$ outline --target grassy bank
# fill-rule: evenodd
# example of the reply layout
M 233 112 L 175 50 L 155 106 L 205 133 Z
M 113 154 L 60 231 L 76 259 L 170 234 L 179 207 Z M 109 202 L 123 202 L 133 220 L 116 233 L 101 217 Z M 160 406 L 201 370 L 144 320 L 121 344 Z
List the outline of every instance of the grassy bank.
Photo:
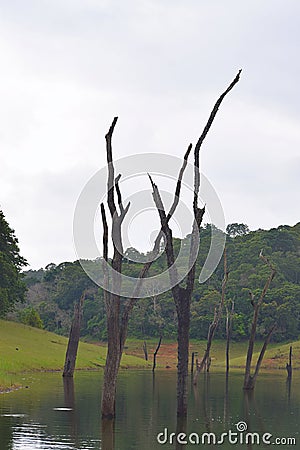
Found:
M 45 371 L 60 371 L 63 367 L 67 343 L 67 338 L 46 331 L 33 328 L 17 323 L 0 320 L 0 390 L 6 389 L 24 384 L 23 376 L 24 372 Z M 149 362 L 144 361 L 143 344 L 144 340 L 128 339 L 126 343 L 125 352 L 121 362 L 122 367 L 139 368 L 152 368 L 153 353 L 157 345 L 157 339 L 150 339 L 146 341 L 149 355 Z M 94 369 L 103 367 L 105 363 L 106 350 L 105 345 L 99 345 L 80 342 L 77 361 L 77 369 Z M 269 344 L 262 367 L 266 369 L 285 369 L 288 358 L 290 344 Z M 177 361 L 177 342 L 164 339 L 157 356 L 157 368 L 165 368 L 176 369 Z M 247 348 L 247 342 L 231 342 L 231 368 L 240 369 L 244 367 Z M 211 350 L 212 363 L 211 370 L 225 368 L 225 341 L 214 341 Z M 300 341 L 293 342 L 293 365 L 294 369 L 300 369 Z M 190 352 L 198 352 L 198 358 L 201 358 L 205 349 L 206 341 L 192 341 L 190 347 Z M 253 361 L 256 362 L 262 343 L 257 343 L 255 350 Z
M 22 373 L 36 371 L 51 371 L 62 370 L 64 361 L 67 343 L 67 338 L 42 330 L 26 326 L 18 323 L 0 320 L 0 386 L 2 390 L 13 387 L 16 385 L 22 385 Z M 106 348 L 102 346 L 80 342 L 79 346 L 76 369 L 93 369 L 103 367 L 105 363 Z M 146 362 L 138 357 L 125 354 L 122 359 L 121 367 L 135 367 L 142 368 L 148 366 Z
M 289 354 L 290 343 L 270 343 L 262 365 L 262 369 L 285 369 Z M 157 367 L 176 369 L 177 361 L 177 343 L 173 341 L 163 340 L 159 351 L 157 355 Z M 246 354 L 248 346 L 248 341 L 243 342 L 232 342 L 230 349 L 230 364 L 232 368 L 241 369 L 245 367 Z M 214 340 L 212 344 L 211 354 L 212 362 L 211 370 L 225 368 L 225 341 Z M 140 357 L 144 357 L 143 348 L 143 340 L 128 339 L 126 345 L 126 351 L 130 354 Z M 204 353 L 206 346 L 206 341 L 201 341 L 191 340 L 190 345 L 190 356 L 192 352 L 199 352 L 197 357 L 200 361 Z M 300 369 L 300 341 L 292 342 L 293 348 L 293 369 Z M 146 340 L 150 363 L 153 359 L 153 354 L 157 346 L 158 340 L 152 339 Z M 256 342 L 253 358 L 253 363 L 255 364 L 262 346 L 262 342 Z

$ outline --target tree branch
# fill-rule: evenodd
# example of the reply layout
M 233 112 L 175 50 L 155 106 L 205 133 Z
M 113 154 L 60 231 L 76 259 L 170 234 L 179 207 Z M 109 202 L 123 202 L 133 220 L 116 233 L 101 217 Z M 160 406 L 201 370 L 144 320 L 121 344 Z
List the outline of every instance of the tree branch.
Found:
M 180 170 L 176 187 L 173 203 L 167 216 L 167 222 L 169 222 L 175 211 L 179 202 L 179 200 L 181 188 L 184 172 L 186 168 L 189 155 L 192 149 L 192 144 L 189 144 L 188 148 L 184 156 L 183 164 Z
M 213 108 L 211 112 L 208 120 L 203 130 L 202 134 L 201 134 L 195 147 L 194 153 L 195 157 L 194 162 L 195 169 L 194 182 L 194 211 L 198 206 L 198 199 L 200 183 L 199 162 L 199 155 L 200 149 L 205 138 L 214 120 L 218 110 L 222 102 L 225 97 L 233 88 L 240 78 L 241 71 L 240 69 L 237 75 L 228 87 L 221 95 L 218 99 Z
M 108 226 L 106 216 L 105 208 L 103 203 L 101 203 L 101 213 L 103 228 L 103 262 L 102 260 L 103 275 L 104 289 L 103 293 L 104 297 L 104 302 L 107 310 L 108 312 L 109 306 L 109 300 L 108 285 L 109 277 L 107 264 L 108 262 Z
M 115 117 L 110 127 L 108 132 L 105 137 L 106 141 L 107 160 L 108 168 L 108 179 L 107 183 L 108 199 L 108 205 L 111 215 L 112 218 L 116 212 L 116 208 L 114 200 L 114 169 L 112 153 L 112 137 L 114 129 L 118 119 L 118 117 Z
M 146 277 L 153 262 L 156 257 L 159 253 L 160 245 L 161 240 L 164 235 L 162 228 L 162 226 L 155 240 L 153 249 L 151 253 L 151 260 L 145 263 L 142 268 L 139 275 L 139 279 L 137 282 L 132 298 L 128 300 L 125 306 L 122 318 L 122 330 L 121 334 L 122 336 L 121 340 L 124 344 L 126 334 L 128 318 L 131 311 L 136 301 L 143 283 L 143 279 Z M 192 144 L 190 144 L 185 154 L 182 166 L 179 172 L 174 198 L 170 209 L 166 218 L 166 224 L 168 224 L 176 209 L 178 205 L 182 183 L 183 176 L 187 165 L 188 158 L 192 148 Z M 153 181 L 150 175 L 149 178 L 153 188 Z
M 101 213 L 103 228 L 103 257 L 106 262 L 108 261 L 108 226 L 106 218 L 105 208 L 103 203 L 101 203 Z
M 122 197 L 121 192 L 119 186 L 119 181 L 121 177 L 121 174 L 120 174 L 116 177 L 115 182 L 115 186 L 117 194 L 118 202 L 121 215 L 124 211 L 124 206 L 123 208 Z

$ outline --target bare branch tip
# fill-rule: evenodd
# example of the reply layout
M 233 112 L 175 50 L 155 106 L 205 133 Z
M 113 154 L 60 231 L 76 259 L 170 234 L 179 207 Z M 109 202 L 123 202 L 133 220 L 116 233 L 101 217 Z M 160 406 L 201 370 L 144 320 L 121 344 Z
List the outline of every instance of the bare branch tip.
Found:
M 150 174 L 147 172 L 147 174 L 150 180 L 151 184 L 154 189 L 155 185 L 155 184 Z
M 113 120 L 108 132 L 105 137 L 107 139 L 112 136 L 114 129 L 118 119 L 117 115 Z
M 190 153 L 192 149 L 193 144 L 191 143 L 190 143 L 186 152 L 184 156 L 184 160 L 187 160 Z
M 125 208 L 124 212 L 124 216 L 128 211 L 131 203 L 129 202 L 131 201 L 129 201 Z

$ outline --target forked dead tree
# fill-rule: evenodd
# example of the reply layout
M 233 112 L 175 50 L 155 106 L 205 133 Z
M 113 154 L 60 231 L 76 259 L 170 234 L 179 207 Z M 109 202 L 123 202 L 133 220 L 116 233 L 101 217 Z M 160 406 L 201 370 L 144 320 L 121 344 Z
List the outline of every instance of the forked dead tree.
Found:
M 197 365 L 197 369 L 194 375 L 193 382 L 195 386 L 197 383 L 197 378 L 199 374 L 206 365 L 207 369 L 207 372 L 209 372 L 211 362 L 210 353 L 213 338 L 218 325 L 221 318 L 224 305 L 225 301 L 225 291 L 228 278 L 226 247 L 224 250 L 224 275 L 222 283 L 222 288 L 221 299 L 219 305 L 215 309 L 214 314 L 214 318 L 212 322 L 209 327 L 208 334 L 206 349 L 203 357 L 199 365 Z
M 259 256 L 262 260 L 270 269 L 270 274 L 267 280 L 259 298 L 256 302 L 255 298 L 252 292 L 250 292 L 251 299 L 251 303 L 254 309 L 250 336 L 249 340 L 247 356 L 243 389 L 246 390 L 253 390 L 255 386 L 256 381 L 264 356 L 267 346 L 270 340 L 272 334 L 276 326 L 276 323 L 272 326 L 267 334 L 256 364 L 255 370 L 253 375 L 251 375 L 251 366 L 254 348 L 259 311 L 263 302 L 263 300 L 272 281 L 276 273 L 275 269 L 267 258 L 263 255 L 262 250 Z
M 191 268 L 185 280 L 185 287 L 180 286 L 177 269 L 174 263 L 175 259 L 173 244 L 172 230 L 169 225 L 168 217 L 165 211 L 158 187 L 150 177 L 153 190 L 153 198 L 159 214 L 161 224 L 161 228 L 165 236 L 166 245 L 165 249 L 170 279 L 172 287 L 172 293 L 176 307 L 178 322 L 178 355 L 177 388 L 177 416 L 182 417 L 187 416 L 187 386 L 189 346 L 190 310 L 191 299 L 194 287 L 196 263 L 195 253 L 198 249 L 197 242 L 197 238 L 205 209 L 198 206 L 199 200 L 200 178 L 199 161 L 200 150 L 203 142 L 213 122 L 219 108 L 224 98 L 233 88 L 239 80 L 241 71 L 239 71 L 235 78 L 226 90 L 222 94 L 216 102 L 202 133 L 198 140 L 194 150 L 194 196 L 193 203 L 194 221 L 191 235 L 190 260 L 195 262 L 189 264 Z
M 115 415 L 116 387 L 118 373 L 127 333 L 130 315 L 139 295 L 144 279 L 148 273 L 153 261 L 159 253 L 163 236 L 162 230 L 157 234 L 149 261 L 144 264 L 140 272 L 132 297 L 122 300 L 124 303 L 121 309 L 121 278 L 123 258 L 122 230 L 122 223 L 128 211 L 130 204 L 124 207 L 120 190 L 119 183 L 121 175 L 115 176 L 112 151 L 112 137 L 117 120 L 116 116 L 106 136 L 106 147 L 108 171 L 107 190 L 107 203 L 111 217 L 111 235 L 113 247 L 113 256 L 110 262 L 108 255 L 108 251 L 109 231 L 104 203 L 101 204 L 101 213 L 103 228 L 103 263 L 104 285 L 104 300 L 106 309 L 107 325 L 108 345 L 102 393 L 102 401 L 101 410 L 103 419 L 113 419 Z M 177 208 L 181 187 L 182 178 L 186 167 L 188 156 L 191 150 L 191 144 L 187 151 L 181 168 L 179 173 L 174 200 L 169 211 L 167 220 L 169 221 Z M 108 266 L 109 264 L 114 270 L 111 276 Z M 115 202 L 115 195 L 116 193 L 118 204 L 118 211 Z M 110 285 L 114 289 L 109 289 Z
M 63 373 L 63 377 L 73 377 L 74 372 L 75 368 L 78 348 L 79 343 L 81 322 L 83 311 L 83 306 L 85 298 L 86 292 L 84 291 L 80 299 L 74 306 L 74 315 L 69 335 L 68 345 L 67 348 Z

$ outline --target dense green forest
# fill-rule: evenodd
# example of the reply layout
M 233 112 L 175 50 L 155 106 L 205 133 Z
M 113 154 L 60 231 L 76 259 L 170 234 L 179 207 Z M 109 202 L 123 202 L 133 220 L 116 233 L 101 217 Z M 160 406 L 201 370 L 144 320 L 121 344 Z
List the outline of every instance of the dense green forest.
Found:
M 0 317 L 2 317 L 11 310 L 17 302 L 24 300 L 26 287 L 23 281 L 22 268 L 27 265 L 27 261 L 21 256 L 17 239 L 14 230 L 10 227 L 1 209 L 0 212 Z
M 232 224 L 227 227 L 226 245 L 229 275 L 226 290 L 226 303 L 230 307 L 234 301 L 233 339 L 242 340 L 248 337 L 252 314 L 252 307 L 249 292 L 259 295 L 269 273 L 269 269 L 259 258 L 260 250 L 273 263 L 277 271 L 276 275 L 266 296 L 261 310 L 257 332 L 258 338 L 262 338 L 270 326 L 276 321 L 277 327 L 272 340 L 281 341 L 298 339 L 300 335 L 300 223 L 292 227 L 284 225 L 268 230 L 249 231 L 248 226 L 241 224 Z M 68 334 L 73 312 L 74 302 L 78 301 L 85 288 L 87 293 L 84 309 L 82 335 L 90 338 L 106 340 L 106 321 L 102 290 L 91 281 L 80 266 L 79 261 L 51 264 L 37 271 L 30 270 L 25 273 L 24 280 L 28 289 L 25 303 L 19 305 L 14 317 L 23 322 L 63 334 Z M 166 338 L 176 338 L 176 312 L 172 297 L 169 292 L 159 295 L 152 292 L 149 298 L 139 300 L 135 306 L 129 326 L 129 336 L 143 338 L 162 335 Z M 190 338 L 203 339 L 207 337 L 208 327 L 214 316 L 214 310 L 220 299 L 223 274 L 223 261 L 221 260 L 217 269 L 210 279 L 202 285 L 196 282 L 191 309 L 191 323 Z M 201 239 L 197 267 L 198 277 L 210 246 L 211 226 L 206 224 L 201 230 Z M 124 272 L 133 276 L 138 275 L 141 264 L 132 262 L 129 257 L 138 252 L 134 249 L 127 249 L 124 265 Z M 153 264 L 150 275 L 161 271 L 165 266 L 165 258 L 163 253 Z M 216 337 L 225 338 L 225 312 L 218 328 Z M 179 249 L 180 241 L 175 239 L 176 248 Z M 90 264 L 102 264 L 99 260 Z

